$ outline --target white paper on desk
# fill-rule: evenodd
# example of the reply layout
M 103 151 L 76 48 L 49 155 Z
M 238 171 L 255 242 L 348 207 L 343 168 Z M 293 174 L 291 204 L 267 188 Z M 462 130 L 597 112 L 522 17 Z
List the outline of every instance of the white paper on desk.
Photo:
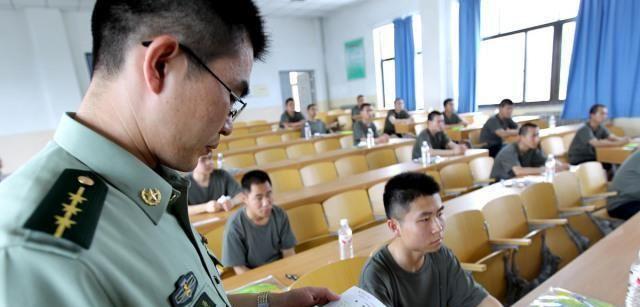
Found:
M 324 307 L 386 307 L 379 300 L 369 293 L 356 286 L 354 286 L 349 289 L 340 295 L 341 299 L 338 301 L 334 302 L 324 305 Z

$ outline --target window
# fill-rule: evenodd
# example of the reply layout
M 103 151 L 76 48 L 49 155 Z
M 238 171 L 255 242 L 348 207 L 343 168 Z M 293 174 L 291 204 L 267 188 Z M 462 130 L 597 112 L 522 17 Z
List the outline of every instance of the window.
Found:
M 388 23 L 373 30 L 374 52 L 374 57 L 376 64 L 375 70 L 376 76 L 376 84 L 378 103 L 378 107 L 387 108 L 394 108 L 393 103 L 396 97 L 395 82 L 395 60 L 394 29 L 393 23 Z M 415 55 L 414 59 L 415 71 L 414 79 L 415 81 L 415 87 L 416 109 L 424 109 L 423 71 L 422 52 L 422 32 L 420 15 L 413 15 L 412 21 Z
M 481 0 L 481 40 L 478 63 L 477 100 L 479 105 L 497 104 L 502 99 L 509 98 L 516 102 L 534 103 L 545 102 L 557 102 L 565 99 L 569 65 L 570 65 L 576 17 L 580 0 Z

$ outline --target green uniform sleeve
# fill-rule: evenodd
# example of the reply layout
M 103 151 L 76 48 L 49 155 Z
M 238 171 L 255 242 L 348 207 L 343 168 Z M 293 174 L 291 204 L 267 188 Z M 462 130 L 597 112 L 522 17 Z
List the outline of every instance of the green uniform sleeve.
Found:
M 488 295 L 482 286 L 481 286 L 474 281 L 471 275 L 462 269 L 458 260 L 449 249 L 446 249 L 447 267 L 448 284 L 446 285 L 448 291 L 447 306 L 465 306 L 474 307 L 479 305 Z
M 0 276 L 0 305 L 5 306 L 111 306 L 115 305 L 108 297 L 104 289 L 99 283 L 93 271 L 80 260 L 58 254 L 54 251 L 50 252 L 38 250 L 23 246 L 5 248 L 1 251 L 0 262 L 3 272 Z

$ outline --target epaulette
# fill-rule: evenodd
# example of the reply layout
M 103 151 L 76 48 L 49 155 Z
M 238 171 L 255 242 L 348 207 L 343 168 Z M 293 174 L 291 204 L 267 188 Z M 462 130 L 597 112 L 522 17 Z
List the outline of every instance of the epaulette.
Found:
M 65 169 L 33 213 L 23 227 L 32 230 L 46 233 L 55 237 L 68 240 L 86 249 L 90 247 L 107 194 L 108 188 L 104 181 L 91 171 L 71 169 Z

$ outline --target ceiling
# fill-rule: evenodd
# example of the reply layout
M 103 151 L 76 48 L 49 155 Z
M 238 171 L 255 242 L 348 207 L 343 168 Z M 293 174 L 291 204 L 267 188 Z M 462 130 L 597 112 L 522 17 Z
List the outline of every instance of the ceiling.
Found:
M 341 7 L 365 0 L 268 0 L 254 0 L 261 9 L 263 14 L 269 16 L 294 17 L 316 17 L 325 16 L 331 12 Z M 64 10 L 91 10 L 96 0 L 0 0 L 0 9 L 16 9 L 31 8 L 35 7 L 40 8 L 56 8 Z

